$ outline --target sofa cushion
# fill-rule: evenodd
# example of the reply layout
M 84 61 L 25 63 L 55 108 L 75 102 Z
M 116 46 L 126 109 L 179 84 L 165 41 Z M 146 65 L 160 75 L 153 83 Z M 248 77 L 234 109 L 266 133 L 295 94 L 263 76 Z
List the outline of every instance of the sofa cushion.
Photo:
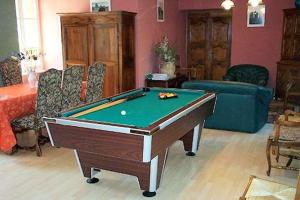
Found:
M 272 93 L 273 93 L 272 89 L 248 83 L 237 82 L 229 81 L 224 81 L 204 80 L 200 80 L 195 81 L 191 81 L 185 82 L 182 84 L 182 88 L 199 89 L 208 91 L 212 91 L 216 93 L 238 94 L 243 95 L 257 95 L 263 101 L 267 104 L 268 103 L 272 100 Z
M 269 74 L 268 69 L 264 67 L 259 65 L 247 64 L 239 64 L 241 65 L 236 65 L 229 68 L 226 74 L 223 78 L 224 81 L 233 81 L 250 83 L 262 86 L 266 86 L 269 78 Z

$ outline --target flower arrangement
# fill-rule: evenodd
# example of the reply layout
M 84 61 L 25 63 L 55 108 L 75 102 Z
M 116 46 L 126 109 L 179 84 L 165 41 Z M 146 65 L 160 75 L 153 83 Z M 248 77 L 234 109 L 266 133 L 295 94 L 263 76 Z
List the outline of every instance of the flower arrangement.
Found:
M 156 53 L 163 62 L 170 62 L 175 63 L 176 53 L 175 49 L 172 47 L 170 46 L 167 36 L 163 37 L 163 40 L 155 45 L 155 51 Z
M 28 49 L 24 49 L 24 52 L 20 52 L 17 54 L 17 58 L 21 61 L 24 61 L 25 68 L 27 72 L 35 72 L 37 67 L 38 59 L 42 54 L 41 53 L 38 48 L 26 48 Z

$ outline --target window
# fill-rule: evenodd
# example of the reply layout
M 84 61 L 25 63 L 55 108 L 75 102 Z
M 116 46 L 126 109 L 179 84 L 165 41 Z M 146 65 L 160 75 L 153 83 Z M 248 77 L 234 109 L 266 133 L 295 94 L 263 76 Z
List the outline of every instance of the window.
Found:
M 25 52 L 29 50 L 31 52 L 33 51 L 38 53 L 39 54 L 41 47 L 41 38 L 40 34 L 39 17 L 38 0 L 15 0 L 16 4 L 16 11 L 17 17 L 18 31 L 19 47 L 20 51 L 24 53 Z M 23 61 L 22 64 L 22 71 L 26 73 L 25 65 Z M 38 66 L 40 65 L 40 61 L 39 58 L 35 64 Z

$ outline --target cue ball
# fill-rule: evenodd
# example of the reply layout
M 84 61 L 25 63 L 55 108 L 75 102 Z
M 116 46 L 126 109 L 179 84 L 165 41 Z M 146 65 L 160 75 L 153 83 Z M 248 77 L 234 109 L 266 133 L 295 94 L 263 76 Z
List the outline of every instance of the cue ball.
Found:
M 126 115 L 126 111 L 122 110 L 121 113 L 121 115 Z

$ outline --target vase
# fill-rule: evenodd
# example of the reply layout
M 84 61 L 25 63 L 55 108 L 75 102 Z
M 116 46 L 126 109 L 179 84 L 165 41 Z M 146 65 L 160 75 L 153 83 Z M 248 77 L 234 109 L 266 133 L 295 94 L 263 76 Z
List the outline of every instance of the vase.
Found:
M 161 63 L 160 72 L 161 73 L 166 74 L 170 77 L 168 78 L 174 78 L 175 76 L 175 63 L 173 62 L 166 62 L 162 64 Z
M 295 0 L 295 6 L 296 8 L 300 8 L 300 0 Z
M 33 71 L 29 71 L 28 74 L 28 83 L 30 87 L 31 88 L 32 88 L 36 87 L 37 81 L 36 77 L 36 73 Z

